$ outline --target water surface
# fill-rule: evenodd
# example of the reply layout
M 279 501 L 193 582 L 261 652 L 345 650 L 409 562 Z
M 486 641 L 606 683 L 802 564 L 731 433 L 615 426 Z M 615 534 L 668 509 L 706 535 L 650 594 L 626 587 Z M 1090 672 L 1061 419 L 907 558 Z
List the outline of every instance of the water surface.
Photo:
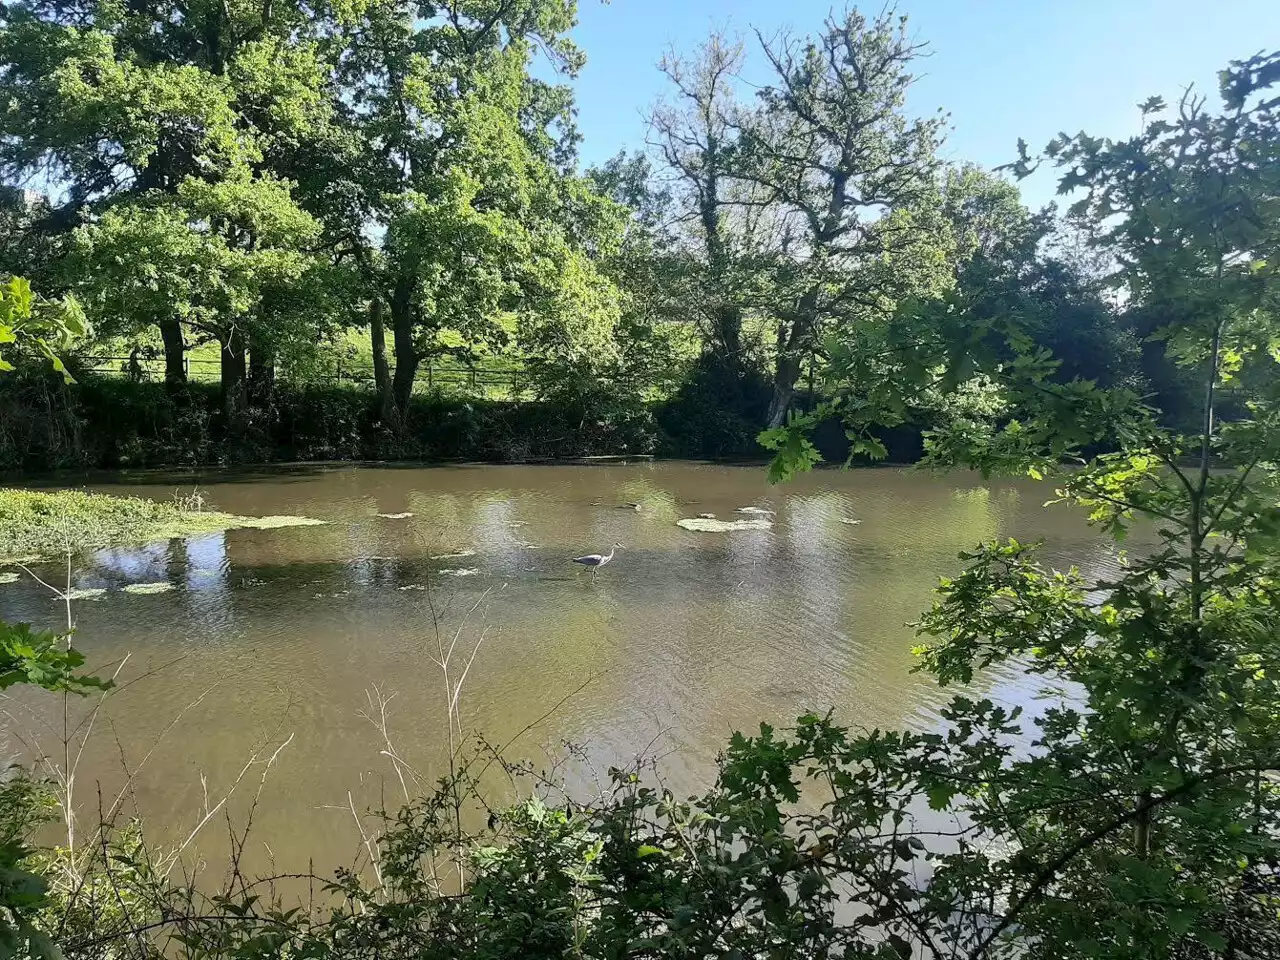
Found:
M 730 731 L 830 709 L 852 726 L 936 726 L 942 694 L 912 669 L 912 621 L 926 608 L 938 577 L 959 570 L 958 553 L 992 537 L 1045 538 L 1050 562 L 1095 570 L 1110 562 L 1107 546 L 1075 513 L 1041 506 L 1051 491 L 1039 484 L 984 484 L 977 479 L 894 469 L 817 472 L 784 487 L 768 487 L 762 468 L 660 463 L 593 466 L 308 467 L 201 477 L 199 489 L 215 508 L 239 514 L 299 514 L 330 521 L 321 527 L 238 531 L 91 554 L 73 572 L 76 587 L 108 589 L 102 600 L 76 603 L 77 643 L 93 665 L 112 665 L 128 654 L 120 691 L 108 698 L 78 771 L 78 795 L 115 794 L 135 766 L 129 806 L 143 814 L 153 835 L 182 836 L 198 820 L 207 795 L 216 801 L 256 749 L 294 735 L 269 776 L 254 822 L 280 868 L 349 862 L 357 840 L 347 807 L 376 805 L 383 790 L 398 791 L 380 734 L 367 718 L 369 689 L 391 696 L 389 732 L 406 760 L 429 777 L 440 773 L 448 742 L 434 622 L 455 647 L 455 669 L 481 643 L 460 696 L 463 726 L 544 764 L 573 741 L 601 771 L 645 751 L 661 754 L 664 773 L 678 790 L 701 788 Z M 49 696 L 23 694 L 8 701 L 7 754 L 24 756 L 36 740 L 46 749 L 62 718 Z M 63 609 L 27 579 L 0 587 L 0 616 L 57 626 Z M 744 506 L 772 512 L 773 528 L 719 533 L 686 532 L 675 521 L 707 513 L 733 520 Z M 180 484 L 174 478 L 142 475 L 96 489 L 168 499 Z M 986 681 L 1005 700 L 1030 698 L 1035 686 L 1009 671 Z M 595 579 L 566 558 L 608 549 L 615 540 L 625 545 Z M 254 767 L 231 806 L 242 815 L 261 775 Z M 125 585 L 170 582 L 169 593 L 130 594 Z M 45 565 L 43 577 L 66 576 L 56 565 Z

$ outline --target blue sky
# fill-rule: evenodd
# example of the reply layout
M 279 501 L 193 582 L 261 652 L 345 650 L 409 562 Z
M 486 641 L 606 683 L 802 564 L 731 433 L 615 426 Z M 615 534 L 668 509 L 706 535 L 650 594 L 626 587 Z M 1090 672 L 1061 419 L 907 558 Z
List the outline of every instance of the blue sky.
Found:
M 911 111 L 925 114 L 943 106 L 952 116 L 945 157 L 995 166 L 1013 159 L 1019 135 L 1037 149 L 1060 130 L 1123 137 L 1137 129 L 1137 103 L 1155 93 L 1172 101 L 1189 82 L 1208 93 L 1216 93 L 1216 72 L 1229 61 L 1280 45 L 1280 0 L 901 0 L 898 10 L 908 15 L 912 32 L 931 45 L 931 56 L 920 65 L 923 75 L 911 93 Z M 714 27 L 739 32 L 754 46 L 753 26 L 768 36 L 786 26 L 801 34 L 816 31 L 833 4 L 830 0 L 580 0 L 579 25 L 573 36 L 589 58 L 576 86 L 584 165 L 601 162 L 621 149 L 643 147 L 645 110 L 663 90 L 663 79 L 654 65 L 668 46 L 688 52 Z M 1034 207 L 1053 199 L 1054 183 L 1049 175 L 1038 175 L 1023 183 L 1024 196 Z M 764 78 L 766 65 L 753 55 L 745 71 L 748 80 Z M 869 13 L 881 9 L 878 3 L 862 7 Z

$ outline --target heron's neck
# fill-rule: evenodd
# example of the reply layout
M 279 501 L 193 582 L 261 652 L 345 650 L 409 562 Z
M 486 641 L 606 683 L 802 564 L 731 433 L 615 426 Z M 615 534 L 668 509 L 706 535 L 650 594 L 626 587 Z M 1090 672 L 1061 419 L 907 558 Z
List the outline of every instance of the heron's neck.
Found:
M 616 544 L 613 548 L 612 546 L 611 549 L 606 557 L 607 560 L 611 560 L 614 556 L 614 552 L 616 549 Z

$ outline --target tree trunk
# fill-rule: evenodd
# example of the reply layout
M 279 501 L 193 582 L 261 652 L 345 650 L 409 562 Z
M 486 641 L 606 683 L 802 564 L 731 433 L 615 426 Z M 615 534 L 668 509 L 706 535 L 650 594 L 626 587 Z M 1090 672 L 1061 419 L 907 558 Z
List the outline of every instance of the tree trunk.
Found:
M 274 348 L 258 339 L 251 339 L 249 347 L 249 398 L 255 406 L 268 404 L 273 397 L 276 373 L 276 358 Z
M 715 333 L 722 364 L 727 368 L 735 368 L 740 365 L 742 345 L 741 341 L 742 315 L 740 308 L 730 305 L 722 305 L 715 310 Z
M 412 296 L 413 277 L 402 276 L 397 283 L 391 302 L 391 314 L 396 365 L 392 385 L 392 394 L 397 415 L 402 424 L 406 417 L 419 359 L 414 341 Z
M 795 393 L 795 386 L 800 377 L 801 365 L 799 358 L 788 354 L 779 356 L 776 364 L 772 398 L 770 402 L 767 419 L 767 428 L 776 428 L 784 423 Z
M 781 426 L 784 422 L 801 375 L 803 356 L 813 349 L 814 332 L 817 328 L 817 311 L 819 291 L 816 287 L 806 292 L 799 301 L 789 327 L 784 321 L 779 324 L 773 395 L 769 407 L 767 422 L 769 429 Z
M 169 319 L 158 322 L 163 344 L 165 359 L 165 382 L 172 385 L 183 385 L 188 380 L 185 365 L 185 346 L 181 323 L 175 319 Z
M 719 151 L 715 138 L 711 136 L 707 152 L 707 176 L 700 204 L 700 215 L 704 231 L 709 267 L 714 286 L 721 303 L 713 308 L 713 335 L 723 368 L 732 369 L 740 365 L 742 312 L 740 308 L 728 301 L 729 256 L 721 232 L 722 225 L 719 214 Z
M 383 317 L 383 301 L 376 296 L 370 303 L 369 316 L 372 356 L 376 389 L 383 420 L 388 420 L 393 412 L 392 407 L 393 402 L 391 376 L 386 354 L 385 328 Z
M 242 330 L 234 327 L 220 338 L 221 348 L 221 387 L 223 408 L 228 424 L 235 425 L 241 421 L 246 405 L 245 385 L 246 381 L 246 356 L 245 339 Z

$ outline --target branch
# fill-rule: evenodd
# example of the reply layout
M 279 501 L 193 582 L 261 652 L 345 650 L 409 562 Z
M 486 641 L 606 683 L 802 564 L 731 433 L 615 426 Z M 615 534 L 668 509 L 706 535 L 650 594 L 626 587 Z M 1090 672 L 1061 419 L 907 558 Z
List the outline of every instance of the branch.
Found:
M 131 930 L 70 944 L 71 948 L 76 952 L 87 951 L 111 943 L 129 936 L 157 930 L 168 926 L 186 923 L 243 922 L 247 919 L 251 919 L 255 922 L 278 927 L 288 927 L 287 922 L 262 916 L 247 917 L 239 914 L 206 914 L 208 915 L 171 917 L 132 928 Z
M 1211 533 L 1219 520 L 1238 495 L 1246 482 L 1249 475 L 1254 468 L 1261 460 L 1261 454 L 1258 454 L 1243 470 L 1225 499 L 1210 519 L 1203 532 L 1206 537 Z
M 1002 918 L 969 954 L 970 960 L 978 960 L 999 936 L 1012 925 L 1019 913 L 1076 857 L 1114 832 L 1155 809 L 1192 791 L 1207 781 L 1246 772 L 1255 773 L 1277 769 L 1270 760 L 1267 765 L 1249 764 L 1227 767 L 1189 780 L 1160 796 L 1151 798 L 1129 811 L 1087 834 L 1039 871 L 1028 888 L 1015 900 Z

